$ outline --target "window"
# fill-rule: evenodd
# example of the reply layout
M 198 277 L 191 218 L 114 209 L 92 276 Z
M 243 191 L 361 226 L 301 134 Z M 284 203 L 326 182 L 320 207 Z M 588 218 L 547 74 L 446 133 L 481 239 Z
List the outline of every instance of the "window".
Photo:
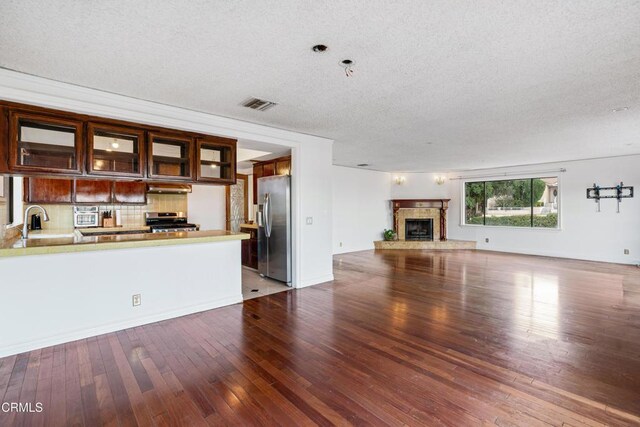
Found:
M 479 225 L 539 228 L 558 228 L 558 177 L 553 177 L 533 178 L 471 182 L 465 182 L 465 225 Z

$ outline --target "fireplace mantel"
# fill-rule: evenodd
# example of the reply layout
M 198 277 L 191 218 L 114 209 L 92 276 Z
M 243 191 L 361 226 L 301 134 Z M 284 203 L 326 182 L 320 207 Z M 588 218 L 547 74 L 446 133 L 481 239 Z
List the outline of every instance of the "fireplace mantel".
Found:
M 440 241 L 447 241 L 446 230 L 447 220 L 446 213 L 450 199 L 393 199 L 391 201 L 393 209 L 394 225 L 394 230 L 397 234 L 399 229 L 398 218 L 398 211 L 401 209 L 439 209 L 440 213 L 440 229 L 439 231 Z

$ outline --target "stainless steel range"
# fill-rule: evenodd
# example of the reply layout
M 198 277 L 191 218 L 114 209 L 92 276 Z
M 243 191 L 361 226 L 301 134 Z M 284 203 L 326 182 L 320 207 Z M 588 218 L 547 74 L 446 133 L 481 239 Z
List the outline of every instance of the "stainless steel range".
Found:
M 149 226 L 152 233 L 187 231 L 198 231 L 199 227 L 195 224 L 188 223 L 188 222 L 185 212 L 146 212 L 146 225 Z

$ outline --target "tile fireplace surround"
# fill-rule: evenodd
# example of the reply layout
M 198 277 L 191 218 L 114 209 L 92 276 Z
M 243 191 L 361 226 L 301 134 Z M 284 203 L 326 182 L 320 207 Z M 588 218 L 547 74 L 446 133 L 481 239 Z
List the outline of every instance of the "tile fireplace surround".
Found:
M 396 199 L 391 201 L 393 209 L 394 230 L 397 234 L 398 240 L 392 241 L 374 241 L 375 249 L 430 249 L 437 250 L 460 249 L 476 249 L 476 241 L 447 240 L 447 212 L 449 199 Z M 408 219 L 427 219 L 430 218 L 433 220 L 433 240 L 405 240 L 405 221 Z
M 405 240 L 405 223 L 406 219 L 422 219 L 429 218 L 433 219 L 433 241 L 446 241 L 447 215 L 446 216 L 449 199 L 397 199 L 392 201 L 394 220 L 394 230 L 397 234 L 399 240 Z

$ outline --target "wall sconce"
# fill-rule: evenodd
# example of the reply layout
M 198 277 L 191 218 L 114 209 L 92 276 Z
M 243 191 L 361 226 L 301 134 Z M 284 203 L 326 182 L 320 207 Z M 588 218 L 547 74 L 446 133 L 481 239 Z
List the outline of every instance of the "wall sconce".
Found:
M 446 177 L 441 175 L 437 175 L 436 177 L 435 175 L 435 183 L 438 185 L 443 185 L 446 179 Z
M 396 185 L 403 185 L 405 182 L 406 178 L 403 176 L 396 176 L 394 179 Z

